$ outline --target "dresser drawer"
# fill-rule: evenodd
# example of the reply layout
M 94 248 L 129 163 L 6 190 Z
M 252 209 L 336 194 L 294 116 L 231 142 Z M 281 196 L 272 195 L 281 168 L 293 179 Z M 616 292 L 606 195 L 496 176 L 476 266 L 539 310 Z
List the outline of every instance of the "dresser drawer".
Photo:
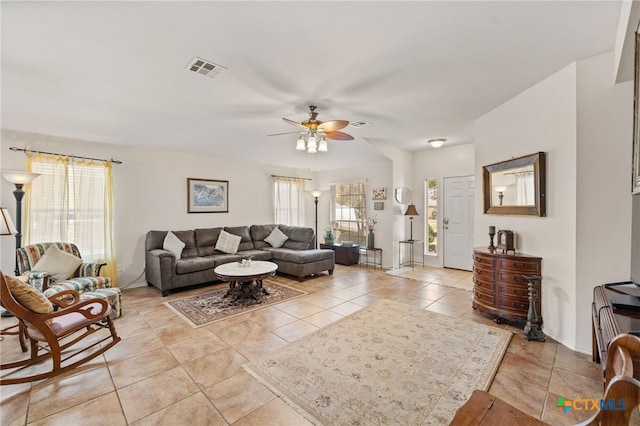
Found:
M 483 279 L 481 277 L 474 275 L 473 279 L 474 285 L 474 287 L 476 287 L 486 292 L 495 293 L 496 287 L 495 282 Z
M 527 273 L 525 272 L 500 271 L 499 276 L 499 282 L 503 283 L 520 284 L 525 286 L 526 289 L 528 282 L 523 276 Z
M 521 298 L 515 297 L 509 297 L 501 294 L 499 297 L 499 308 L 503 309 L 507 309 L 513 311 L 517 311 L 523 313 L 526 317 L 528 310 L 529 305 L 528 301 Z
M 531 274 L 540 274 L 540 262 L 533 260 L 526 260 L 508 259 L 500 258 L 499 261 L 499 268 L 503 270 L 513 271 L 515 272 Z
M 495 270 L 486 268 L 482 265 L 480 265 L 474 264 L 473 269 L 474 276 L 476 276 L 482 279 L 489 281 L 495 281 Z
M 499 288 L 499 294 L 502 296 L 506 296 L 512 298 L 516 298 L 519 300 L 523 300 L 528 302 L 528 298 L 529 296 L 528 291 L 528 287 L 519 286 L 515 285 L 513 286 L 500 283 Z
M 484 265 L 489 267 L 493 269 L 494 268 L 496 263 L 496 259 L 493 257 L 489 257 L 485 255 L 474 253 L 473 258 L 474 262 L 478 265 Z
M 478 303 L 480 303 L 491 306 L 495 306 L 496 296 L 493 294 L 482 291 L 479 287 L 475 287 L 473 292 L 474 296 L 474 300 Z

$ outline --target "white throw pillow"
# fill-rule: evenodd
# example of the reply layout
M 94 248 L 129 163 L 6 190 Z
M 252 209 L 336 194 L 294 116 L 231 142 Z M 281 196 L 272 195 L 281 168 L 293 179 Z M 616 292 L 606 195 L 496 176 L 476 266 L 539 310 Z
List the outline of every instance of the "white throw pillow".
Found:
M 223 252 L 229 254 L 233 254 L 237 253 L 242 237 L 237 235 L 234 235 L 222 230 L 220 234 L 216 243 L 215 249 Z
M 280 231 L 278 227 L 275 227 L 268 237 L 263 240 L 273 247 L 281 247 L 288 238 L 282 231 Z
M 176 258 L 180 260 L 183 249 L 187 245 L 179 239 L 176 235 L 169 231 L 166 236 L 163 243 L 163 249 L 173 252 Z
M 45 272 L 51 275 L 54 281 L 62 281 L 70 278 L 82 263 L 82 259 L 64 251 L 59 250 L 58 246 L 52 245 L 46 251 L 42 257 L 31 270 L 33 272 Z

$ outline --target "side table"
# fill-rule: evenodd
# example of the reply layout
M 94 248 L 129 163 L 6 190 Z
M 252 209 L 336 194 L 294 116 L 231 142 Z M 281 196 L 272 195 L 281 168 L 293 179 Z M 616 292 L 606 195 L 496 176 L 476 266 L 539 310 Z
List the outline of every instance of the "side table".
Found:
M 375 270 L 378 265 L 382 269 L 382 248 L 370 248 L 360 247 L 360 266 L 365 265 L 373 265 Z M 373 256 L 373 260 L 371 263 L 369 260 L 369 253 L 372 252 Z
M 399 268 L 406 265 L 410 265 L 413 271 L 415 265 L 414 256 L 414 246 L 416 243 L 420 243 L 422 247 L 421 258 L 422 256 L 422 266 L 424 267 L 424 240 L 403 240 L 399 242 Z M 401 255 L 402 249 L 401 251 L 403 245 L 408 245 L 409 249 L 410 257 L 410 261 L 403 263 Z

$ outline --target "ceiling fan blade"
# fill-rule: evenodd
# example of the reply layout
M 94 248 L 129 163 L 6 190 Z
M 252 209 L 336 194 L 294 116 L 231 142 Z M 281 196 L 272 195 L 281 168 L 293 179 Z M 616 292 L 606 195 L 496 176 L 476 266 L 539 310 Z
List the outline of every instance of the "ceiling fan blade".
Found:
M 331 132 L 326 132 L 325 135 L 326 139 L 335 140 L 352 140 L 355 138 L 354 137 L 346 133 L 338 131 L 335 131 Z
M 273 134 L 269 134 L 266 136 L 276 136 L 281 135 L 296 134 L 300 132 L 295 131 L 297 132 L 289 132 Z
M 326 132 L 333 132 L 342 129 L 347 126 L 349 125 L 349 121 L 343 120 L 334 120 L 330 121 L 324 122 L 318 126 L 318 128 Z
M 298 122 L 286 118 L 282 118 L 284 121 L 295 126 L 303 129 L 307 129 L 307 127 Z

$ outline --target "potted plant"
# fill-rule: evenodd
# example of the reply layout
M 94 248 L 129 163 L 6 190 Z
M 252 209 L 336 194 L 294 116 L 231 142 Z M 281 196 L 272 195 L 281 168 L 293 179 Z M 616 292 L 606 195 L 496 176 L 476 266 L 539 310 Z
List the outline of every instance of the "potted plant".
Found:
M 368 249 L 372 249 L 375 247 L 374 238 L 375 237 L 374 230 L 377 223 L 377 215 L 373 215 L 373 216 L 367 218 L 366 225 L 369 232 L 368 231 L 367 240 L 367 247 Z
M 244 255 L 242 258 L 241 266 L 246 267 L 250 267 L 251 265 L 252 255 Z

